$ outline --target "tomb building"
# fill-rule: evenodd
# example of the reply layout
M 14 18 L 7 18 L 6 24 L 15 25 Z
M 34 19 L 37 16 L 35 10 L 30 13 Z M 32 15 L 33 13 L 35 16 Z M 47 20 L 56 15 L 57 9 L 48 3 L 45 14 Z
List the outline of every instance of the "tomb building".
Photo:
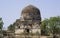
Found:
M 23 8 L 23 10 L 22 10 L 20 19 L 17 19 L 15 23 L 15 32 L 16 36 L 18 34 L 32 34 L 30 33 L 34 34 L 37 33 L 41 34 L 40 23 L 41 25 L 41 17 L 40 10 L 36 7 L 32 5 L 28 5 L 27 7 Z

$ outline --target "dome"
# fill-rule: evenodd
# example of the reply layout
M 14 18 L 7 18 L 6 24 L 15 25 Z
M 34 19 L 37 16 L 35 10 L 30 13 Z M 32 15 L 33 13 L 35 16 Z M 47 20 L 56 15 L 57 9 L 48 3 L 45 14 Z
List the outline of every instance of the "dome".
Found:
M 30 20 L 41 20 L 41 17 L 40 12 L 38 8 L 32 5 L 29 5 L 23 9 L 21 14 L 24 19 L 27 20 L 27 19 Z

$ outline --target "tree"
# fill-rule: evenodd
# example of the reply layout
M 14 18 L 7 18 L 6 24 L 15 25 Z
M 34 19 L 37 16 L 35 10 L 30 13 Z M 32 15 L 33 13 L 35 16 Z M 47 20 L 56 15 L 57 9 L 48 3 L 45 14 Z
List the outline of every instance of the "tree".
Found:
M 0 37 L 3 37 L 2 34 L 3 22 L 2 18 L 0 18 Z
M 49 35 L 49 33 L 47 32 L 49 32 L 48 28 L 48 24 L 49 20 L 47 19 L 46 19 L 42 21 L 41 28 L 41 35 Z
M 60 17 L 59 16 L 57 17 L 51 17 L 49 20 L 49 24 L 50 30 L 53 35 L 53 37 L 55 37 L 57 33 L 58 35 L 60 33 L 59 29 L 60 31 Z
M 53 35 L 53 37 L 57 35 L 55 34 L 59 34 L 60 32 L 60 16 L 56 16 L 58 17 L 51 17 L 48 19 L 43 20 L 42 23 L 41 28 L 44 32 L 45 31 L 46 34 L 46 30 L 50 33 L 54 34 Z
M 8 27 L 8 30 L 12 32 L 14 32 L 15 27 L 14 24 L 10 24 Z
M 3 27 L 3 21 L 1 17 L 0 19 L 0 29 L 4 28 Z

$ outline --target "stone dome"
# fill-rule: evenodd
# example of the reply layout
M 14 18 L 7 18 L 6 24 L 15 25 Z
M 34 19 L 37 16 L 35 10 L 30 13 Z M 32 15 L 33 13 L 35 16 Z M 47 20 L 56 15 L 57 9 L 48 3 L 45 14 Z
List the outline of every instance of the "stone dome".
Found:
M 23 9 L 21 14 L 25 21 L 26 20 L 41 20 L 41 17 L 40 12 L 38 8 L 32 5 L 29 5 Z

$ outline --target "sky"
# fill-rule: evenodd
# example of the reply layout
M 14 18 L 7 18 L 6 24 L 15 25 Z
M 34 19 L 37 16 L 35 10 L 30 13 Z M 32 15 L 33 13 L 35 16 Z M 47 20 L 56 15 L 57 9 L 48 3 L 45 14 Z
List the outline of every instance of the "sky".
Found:
M 40 12 L 41 12 L 41 16 L 42 20 L 46 18 L 48 18 L 56 16 L 60 16 L 60 0 L 0 0 L 0 17 L 2 17 L 4 23 L 3 28 L 3 29 L 7 29 L 7 27 L 11 24 L 12 24 L 17 20 L 15 19 L 19 19 L 21 16 L 21 12 L 23 8 L 29 5 L 32 5 L 38 8 L 39 8 Z

